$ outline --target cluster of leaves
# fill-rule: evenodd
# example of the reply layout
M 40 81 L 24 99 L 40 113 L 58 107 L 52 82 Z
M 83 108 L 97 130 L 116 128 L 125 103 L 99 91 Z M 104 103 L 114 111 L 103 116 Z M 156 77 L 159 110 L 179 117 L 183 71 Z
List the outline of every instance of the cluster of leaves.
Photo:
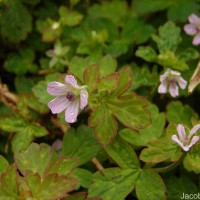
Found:
M 186 35 L 183 31 L 183 27 L 189 15 L 193 13 L 199 14 L 200 4 L 199 0 L 175 0 L 171 1 L 155 0 L 133 0 L 129 1 L 117 0 L 108 1 L 72 0 L 68 1 L 12 0 L 2 0 L 0 4 L 0 36 L 1 44 L 0 58 L 1 62 L 0 99 L 0 199 L 16 200 L 21 199 L 54 200 L 59 199 L 74 200 L 117 200 L 130 199 L 149 200 L 180 199 L 183 193 L 194 194 L 199 192 L 199 177 L 194 175 L 200 173 L 200 142 L 196 143 L 187 154 L 171 139 L 172 135 L 177 134 L 176 126 L 182 123 L 188 130 L 199 123 L 198 88 L 194 95 L 188 94 L 187 90 L 181 92 L 180 97 L 176 100 L 157 93 L 157 89 L 159 82 L 159 75 L 169 68 L 179 71 L 188 82 L 196 67 L 198 62 L 200 47 L 192 47 L 192 37 Z M 63 82 L 66 74 L 74 75 L 78 81 L 79 85 L 87 85 L 87 90 L 89 94 L 88 105 L 79 115 L 76 124 L 67 124 L 62 113 L 56 116 L 50 113 L 47 103 L 54 98 L 47 93 L 47 86 L 49 82 L 56 81 Z

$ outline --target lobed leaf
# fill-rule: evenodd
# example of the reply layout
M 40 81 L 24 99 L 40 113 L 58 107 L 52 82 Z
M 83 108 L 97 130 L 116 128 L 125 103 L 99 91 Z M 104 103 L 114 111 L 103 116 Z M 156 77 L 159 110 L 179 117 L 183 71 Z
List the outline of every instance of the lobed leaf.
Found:
M 87 162 L 97 155 L 96 154 L 100 151 L 100 146 L 97 142 L 93 134 L 94 134 L 93 130 L 84 125 L 80 125 L 76 131 L 72 128 L 70 128 L 64 136 L 63 141 L 62 147 L 62 151 L 63 155 L 68 156 L 77 160 L 77 164 L 80 165 L 81 165 Z
M 140 174 L 139 178 L 136 183 L 136 193 L 139 200 L 144 200 L 148 199 L 149 200 L 165 200 L 166 198 L 166 189 L 163 181 L 159 175 L 155 172 L 151 170 L 144 169 L 140 171 Z

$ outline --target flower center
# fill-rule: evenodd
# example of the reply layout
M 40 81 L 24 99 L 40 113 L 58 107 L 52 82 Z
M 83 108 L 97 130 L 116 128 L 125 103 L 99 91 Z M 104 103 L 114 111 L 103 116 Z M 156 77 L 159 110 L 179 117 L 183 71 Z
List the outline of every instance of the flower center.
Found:
M 75 93 L 69 92 L 68 92 L 66 96 L 66 98 L 70 101 L 74 101 L 76 98 L 77 97 L 73 94 Z
M 175 84 L 176 82 L 177 81 L 173 78 L 169 80 L 170 84 Z

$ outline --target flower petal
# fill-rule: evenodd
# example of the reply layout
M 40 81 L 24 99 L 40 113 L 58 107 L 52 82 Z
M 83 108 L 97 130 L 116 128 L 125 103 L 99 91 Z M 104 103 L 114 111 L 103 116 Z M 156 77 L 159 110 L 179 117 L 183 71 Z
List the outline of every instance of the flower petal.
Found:
M 184 31 L 189 35 L 193 35 L 197 33 L 198 30 L 197 29 L 195 25 L 193 24 L 186 24 L 184 27 Z
M 80 108 L 83 109 L 84 109 L 84 108 L 88 103 L 88 94 L 86 90 L 81 90 L 80 95 Z
M 180 76 L 182 74 L 180 72 L 172 70 L 170 70 L 170 74 L 176 76 Z
M 171 139 L 175 142 L 181 147 L 185 150 L 185 147 L 183 143 L 178 139 L 177 135 L 172 135 Z
M 47 92 L 52 95 L 57 96 L 59 96 L 66 95 L 69 90 L 69 88 L 65 85 L 59 82 L 53 81 L 55 82 L 50 82 L 47 87 Z
M 65 118 L 66 122 L 71 123 L 73 123 L 77 121 L 77 118 L 79 106 L 79 100 L 74 100 L 76 101 L 73 101 L 69 107 L 68 106 L 65 112 Z
M 195 45 L 199 45 L 200 43 L 200 33 L 198 33 L 194 38 L 192 42 L 194 46 Z
M 179 95 L 179 92 L 178 87 L 176 83 L 170 83 L 169 89 L 169 93 L 170 93 L 172 97 L 175 97 Z
M 197 131 L 199 128 L 200 130 L 200 124 L 198 124 L 194 126 L 191 130 L 189 136 L 189 140 L 193 134 L 194 135 Z
M 185 140 L 186 134 L 184 126 L 182 124 L 178 124 L 177 129 L 178 134 L 181 141 L 183 142 Z
M 159 86 L 158 89 L 158 93 L 163 94 L 163 93 L 167 93 L 167 88 L 168 84 L 167 81 L 163 81 Z
M 196 144 L 199 139 L 199 136 L 194 136 L 191 141 L 188 147 L 189 148 L 193 146 L 195 144 Z
M 165 73 L 160 76 L 160 82 L 163 82 L 169 75 L 169 71 L 168 69 Z
M 179 83 L 180 88 L 185 89 L 187 85 L 187 81 L 182 78 L 183 77 L 178 77 L 177 79 L 178 85 Z
M 70 75 L 66 75 L 65 79 L 66 83 L 71 84 L 71 86 L 73 86 L 75 88 L 79 89 L 79 87 L 75 78 L 73 77 L 75 76 Z
M 195 14 L 191 14 L 188 18 L 188 19 L 191 24 L 195 24 L 196 25 L 200 22 L 200 18 Z
M 67 100 L 65 96 L 61 96 L 57 97 L 48 103 L 48 107 L 50 108 L 53 114 L 59 113 L 66 109 L 71 103 L 71 102 Z

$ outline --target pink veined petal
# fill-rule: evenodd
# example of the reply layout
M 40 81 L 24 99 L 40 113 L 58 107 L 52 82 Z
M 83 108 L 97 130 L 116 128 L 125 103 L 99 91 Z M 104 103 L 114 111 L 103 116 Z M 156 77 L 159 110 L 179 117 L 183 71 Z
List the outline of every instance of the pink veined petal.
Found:
M 75 78 L 73 77 L 75 76 L 70 75 L 66 75 L 65 79 L 66 83 L 71 84 L 71 86 L 77 89 L 79 89 L 79 87 Z
M 59 113 L 66 109 L 71 103 L 71 102 L 67 100 L 65 96 L 61 96 L 57 97 L 48 103 L 48 107 L 50 108 L 53 114 Z
M 158 89 L 158 93 L 163 94 L 163 93 L 167 93 L 167 88 L 168 84 L 167 81 L 163 81 L 159 86 Z
M 187 144 L 186 146 L 182 147 L 184 151 L 187 151 L 185 152 L 189 151 L 190 148 Z
M 170 74 L 177 76 L 180 76 L 181 75 L 180 72 L 172 70 L 170 70 Z
M 84 108 L 88 103 L 88 94 L 86 90 L 81 90 L 80 95 L 80 109 L 84 109 Z
M 194 136 L 191 141 L 188 147 L 189 148 L 193 146 L 195 144 L 196 144 L 199 139 L 199 136 Z
M 199 45 L 200 43 L 200 33 L 198 33 L 194 38 L 192 42 L 194 46 L 195 45 Z
M 165 73 L 160 76 L 160 82 L 162 82 L 169 76 L 169 72 L 168 69 Z
M 174 97 L 175 97 L 179 95 L 178 87 L 176 83 L 170 83 L 169 86 L 169 92 L 173 98 Z
M 69 107 L 68 106 L 65 112 L 65 118 L 66 122 L 71 123 L 73 123 L 77 121 L 78 112 L 79 108 L 79 100 L 76 100 L 73 102 L 72 103 Z
M 178 136 L 179 134 L 179 139 L 183 142 L 186 136 L 185 128 L 184 127 L 182 124 L 178 124 L 177 128 Z
M 57 96 L 59 96 L 66 95 L 69 90 L 67 86 L 59 82 L 53 81 L 55 82 L 50 82 L 47 87 L 47 92 L 52 95 Z
M 184 27 L 184 31 L 189 35 L 193 35 L 197 33 L 198 31 L 195 25 L 193 24 L 186 24 Z
M 196 133 L 199 128 L 200 130 L 200 124 L 198 124 L 194 126 L 191 130 L 189 135 L 189 139 Z
M 200 18 L 195 14 L 191 14 L 188 18 L 188 19 L 191 24 L 195 24 L 196 25 L 200 22 Z
M 182 78 L 183 77 L 178 77 L 177 79 L 178 85 L 179 83 L 180 88 L 185 89 L 187 85 L 187 81 Z
M 184 148 L 185 148 L 184 144 L 178 139 L 177 135 L 172 135 L 172 138 L 171 139 L 175 142 L 181 147 L 185 150 Z

